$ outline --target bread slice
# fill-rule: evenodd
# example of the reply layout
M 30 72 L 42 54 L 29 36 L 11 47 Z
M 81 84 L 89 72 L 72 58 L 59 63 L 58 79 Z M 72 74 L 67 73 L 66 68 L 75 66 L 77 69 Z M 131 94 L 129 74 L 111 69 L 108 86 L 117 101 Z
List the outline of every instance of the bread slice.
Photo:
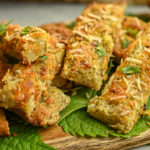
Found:
M 114 58 L 116 62 L 120 63 L 120 61 L 124 56 L 125 58 L 126 49 L 127 51 L 128 46 L 138 38 L 139 34 L 141 34 L 144 30 L 145 32 L 146 26 L 147 28 L 147 23 L 146 23 L 143 21 L 135 17 L 124 16 L 123 18 L 124 18 L 122 22 L 122 26 L 121 30 L 117 30 L 113 37 L 114 39 L 114 44 L 113 53 L 115 57 Z
M 150 42 L 149 44 L 150 36 L 150 30 L 148 27 L 147 30 L 134 42 L 130 45 L 127 51 L 126 57 L 125 59 L 117 69 L 116 71 L 111 77 L 102 92 L 101 96 L 92 98 L 88 106 L 88 113 L 92 116 L 100 120 L 105 123 L 109 126 L 115 129 L 119 132 L 124 133 L 129 133 L 139 118 L 143 111 L 144 105 L 146 104 L 149 97 L 150 81 L 150 62 L 149 58 L 150 50 Z
M 107 78 L 106 71 L 107 71 L 109 59 L 112 54 L 114 44 L 113 37 L 113 31 L 119 28 L 120 30 L 121 26 L 121 23 L 125 7 L 125 4 L 110 4 L 92 3 L 82 12 L 81 16 L 77 18 L 75 26 L 72 32 L 72 35 L 69 42 L 68 47 L 63 69 L 61 74 L 63 77 L 80 84 L 83 85 L 87 86 L 96 90 L 99 90 L 102 84 L 102 81 Z
M 44 53 L 50 51 L 51 49 L 51 45 L 50 41 L 51 39 L 50 35 L 40 28 L 36 27 L 32 27 L 28 26 L 26 27 L 22 27 L 18 25 L 8 25 L 6 28 L 6 32 L 3 36 L 0 45 L 1 43 L 1 48 L 5 54 L 12 57 L 22 61 L 22 63 L 27 64 L 31 64 L 31 62 L 34 62 L 40 56 L 44 55 Z
M 26 118 L 25 119 L 32 124 L 36 126 L 54 125 L 52 124 L 54 124 L 59 120 L 60 116 L 59 114 L 61 110 L 63 110 L 70 102 L 70 97 L 66 95 L 59 89 L 54 86 L 49 86 L 48 90 L 43 92 L 41 97 L 40 102 L 36 107 L 32 113 L 31 115 Z

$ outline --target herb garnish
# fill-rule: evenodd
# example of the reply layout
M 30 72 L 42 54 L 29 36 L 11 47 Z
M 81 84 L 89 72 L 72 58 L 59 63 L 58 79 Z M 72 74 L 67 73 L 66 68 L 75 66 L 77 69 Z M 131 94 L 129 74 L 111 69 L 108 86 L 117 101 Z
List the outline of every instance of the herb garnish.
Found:
M 22 36 L 27 34 L 29 32 L 28 28 L 29 30 L 30 26 L 28 26 L 24 27 L 24 28 L 21 32 L 21 34 Z
M 46 60 L 48 59 L 48 57 L 44 55 L 45 56 L 40 56 L 41 59 Z
M 134 37 L 137 35 L 138 31 L 137 29 L 127 28 L 126 29 L 127 33 Z
M 97 45 L 96 48 L 96 53 L 99 54 L 97 55 L 101 57 L 102 56 L 106 55 L 106 50 L 99 45 Z
M 71 24 L 66 25 L 67 28 L 72 29 L 74 28 L 75 24 L 74 20 L 73 22 L 69 23 Z
M 122 43 L 123 47 L 123 48 L 127 48 L 130 43 L 131 42 L 127 39 L 125 39 L 125 41 L 124 39 Z
M 14 21 L 12 20 L 11 19 L 8 23 L 4 24 L 0 24 L 0 37 L 3 36 L 6 31 L 6 27 Z
M 121 70 L 123 73 L 129 75 L 134 73 L 138 73 L 139 72 L 139 68 L 137 67 L 132 67 L 129 66 L 125 67 L 122 69 Z

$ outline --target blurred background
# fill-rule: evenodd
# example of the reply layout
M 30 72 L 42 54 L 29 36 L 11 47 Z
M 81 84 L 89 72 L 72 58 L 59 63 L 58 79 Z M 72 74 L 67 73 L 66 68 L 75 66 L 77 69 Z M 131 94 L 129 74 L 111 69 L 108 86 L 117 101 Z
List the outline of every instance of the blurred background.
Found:
M 91 0 L 0 0 L 0 20 L 7 20 L 13 19 L 15 23 L 18 23 L 24 26 L 29 25 L 39 25 L 45 23 L 63 21 L 68 21 L 73 20 L 77 17 L 87 4 L 88 3 L 93 1 Z M 149 6 L 150 4 L 150 0 L 127 0 L 128 5 L 127 12 L 127 13 L 131 13 L 149 16 L 150 12 Z M 97 0 L 95 1 L 104 2 L 117 2 L 114 0 Z

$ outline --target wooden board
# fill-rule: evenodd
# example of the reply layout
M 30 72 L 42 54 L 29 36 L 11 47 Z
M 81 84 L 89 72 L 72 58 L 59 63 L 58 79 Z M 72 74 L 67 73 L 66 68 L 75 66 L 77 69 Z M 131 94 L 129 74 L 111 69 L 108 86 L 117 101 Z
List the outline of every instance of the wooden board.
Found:
M 47 144 L 49 144 L 59 150 L 99 150 L 124 150 L 144 145 L 150 143 L 150 129 L 144 132 L 139 136 L 136 136 L 129 139 L 119 138 L 112 137 L 108 138 L 97 138 L 81 137 L 73 136 L 69 134 L 64 132 L 61 127 L 57 126 L 55 127 L 50 127 L 41 130 L 42 140 Z

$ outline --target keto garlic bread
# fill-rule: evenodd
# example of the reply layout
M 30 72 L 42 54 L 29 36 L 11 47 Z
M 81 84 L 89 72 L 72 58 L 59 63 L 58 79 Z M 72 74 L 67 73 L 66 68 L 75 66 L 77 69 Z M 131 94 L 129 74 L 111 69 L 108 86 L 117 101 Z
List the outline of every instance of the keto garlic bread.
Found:
M 64 109 L 70 102 L 70 97 L 66 95 L 59 89 L 54 86 L 49 86 L 48 90 L 43 92 L 40 99 L 40 103 L 38 104 L 34 110 L 31 115 L 26 118 L 25 119 L 30 123 L 36 126 L 54 125 L 59 119 L 60 117 L 59 112 Z
M 96 90 L 99 90 L 102 84 L 102 81 L 107 78 L 106 72 L 108 67 L 107 67 L 109 60 L 109 59 L 112 54 L 113 49 L 114 45 L 113 36 L 114 29 L 116 30 L 121 28 L 122 17 L 124 13 L 125 5 L 124 3 L 118 4 L 108 4 L 92 3 L 87 7 L 77 19 L 74 27 L 72 33 L 68 46 L 68 48 L 61 76 L 79 84 L 84 85 Z
M 90 100 L 90 102 L 88 106 L 88 113 L 92 116 L 100 120 L 105 123 L 109 126 L 117 130 L 118 132 L 125 133 L 125 134 L 130 132 L 132 128 L 140 117 L 143 111 L 144 105 L 146 104 L 149 97 L 150 91 L 150 61 L 149 57 L 150 51 L 150 42 L 149 44 L 150 36 L 150 31 L 148 27 L 145 32 L 134 42 L 130 45 L 126 53 L 126 57 L 119 67 L 118 67 L 116 71 L 111 77 L 102 92 L 101 96 L 97 97 L 97 96 Z

